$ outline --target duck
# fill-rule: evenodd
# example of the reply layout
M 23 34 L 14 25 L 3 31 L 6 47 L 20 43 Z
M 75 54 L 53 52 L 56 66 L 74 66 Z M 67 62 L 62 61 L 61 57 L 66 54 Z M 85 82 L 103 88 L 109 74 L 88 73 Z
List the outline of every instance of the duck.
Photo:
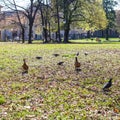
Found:
M 29 66 L 26 64 L 26 59 L 23 59 L 23 65 L 22 66 L 23 70 L 22 74 L 28 73 Z
M 78 62 L 78 58 L 76 57 L 75 57 L 75 64 L 74 62 L 75 70 L 81 69 L 80 68 L 81 65 L 80 62 Z

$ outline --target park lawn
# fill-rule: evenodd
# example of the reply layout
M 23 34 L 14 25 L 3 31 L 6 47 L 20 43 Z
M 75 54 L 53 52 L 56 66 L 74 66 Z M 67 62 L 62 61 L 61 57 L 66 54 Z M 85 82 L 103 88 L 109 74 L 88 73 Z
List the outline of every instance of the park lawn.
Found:
M 3 120 L 107 120 L 111 119 L 118 120 L 120 119 L 120 44 L 31 44 L 9 43 L 0 43 L 0 119 Z M 77 52 L 81 53 L 78 58 L 81 64 L 81 71 L 77 73 L 74 69 L 74 57 Z M 102 89 L 103 85 L 112 77 L 113 79 L 113 84 L 109 92 L 103 92 Z M 23 63 L 23 58 L 26 58 L 27 62 L 29 66 L 29 74 L 23 75 L 22 77 L 22 71 L 21 67 Z M 57 63 L 64 60 L 63 66 L 58 66 Z M 54 52 L 60 54 L 60 56 L 56 57 L 53 56 Z M 40 60 L 36 59 L 36 56 L 41 56 L 44 58 Z M 86 57 L 84 54 L 86 51 L 88 54 Z
M 85 43 L 90 44 L 101 44 L 99 43 L 104 44 L 120 44 L 120 38 L 109 38 L 108 42 L 105 38 L 99 38 L 100 41 L 96 41 L 96 40 L 95 36 L 94 38 L 87 38 L 74 40 L 68 40 L 72 43 L 80 43 L 83 44 L 83 43 L 87 44 Z

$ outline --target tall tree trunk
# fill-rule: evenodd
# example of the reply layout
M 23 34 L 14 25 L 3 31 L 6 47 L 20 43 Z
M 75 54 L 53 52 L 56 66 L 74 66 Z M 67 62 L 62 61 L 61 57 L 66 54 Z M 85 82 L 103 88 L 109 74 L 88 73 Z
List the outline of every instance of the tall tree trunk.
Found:
M 88 31 L 87 34 L 87 38 L 90 38 L 91 36 L 90 31 Z
M 105 32 L 106 32 L 106 40 L 109 40 L 109 32 L 108 34 L 109 29 L 107 28 Z
M 102 34 L 102 39 L 104 36 L 104 30 L 101 30 Z
M 67 28 L 64 33 L 64 43 L 68 43 L 69 31 Z
M 28 43 L 31 44 L 32 42 L 32 30 L 33 24 L 31 23 L 29 23 L 29 36 Z
M 64 31 L 64 43 L 68 43 L 69 35 L 70 25 L 68 24 L 70 23 L 66 24 Z
M 58 35 L 59 41 L 61 44 L 61 40 L 60 31 L 60 22 L 58 17 Z
M 44 19 L 46 19 L 44 15 L 43 16 L 43 11 L 41 6 L 40 10 L 42 21 L 43 33 L 43 42 L 46 43 L 48 42 L 47 37 L 47 32 L 46 25 L 47 27 L 46 23 L 46 20 Z
M 60 22 L 59 11 L 58 4 L 57 0 L 56 0 L 56 4 L 57 14 L 57 18 L 58 28 L 58 32 L 57 36 L 58 34 L 58 39 L 59 41 L 57 42 L 61 42 L 60 29 Z
M 49 38 L 51 41 L 51 27 L 50 24 L 51 26 L 50 22 L 48 22 L 49 26 Z
M 24 34 L 25 36 L 25 31 L 23 27 L 22 30 L 22 43 L 26 42 L 25 41 L 25 37 Z
M 55 41 L 57 42 L 58 35 L 58 31 L 56 31 L 55 34 Z
M 47 43 L 48 42 L 47 37 L 48 36 L 47 33 L 47 29 L 45 28 L 43 28 L 43 31 L 44 43 Z

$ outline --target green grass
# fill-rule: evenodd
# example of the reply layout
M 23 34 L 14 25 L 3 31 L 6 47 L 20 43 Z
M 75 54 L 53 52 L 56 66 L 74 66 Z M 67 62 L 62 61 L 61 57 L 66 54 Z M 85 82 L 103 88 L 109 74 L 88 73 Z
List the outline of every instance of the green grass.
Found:
M 5 43 L 1 42 L 0 45 L 0 116 L 1 120 L 16 120 L 21 119 L 28 120 L 26 119 L 53 120 L 107 120 L 111 119 L 118 120 L 120 119 L 120 68 L 120 45 L 118 44 L 69 44 L 31 44 L 9 43 Z M 74 67 L 74 57 L 77 52 L 81 53 L 78 57 L 78 59 L 81 64 L 81 70 L 79 73 L 75 72 Z M 113 85 L 108 93 L 104 93 L 102 90 L 103 85 L 112 77 L 113 79 Z M 21 67 L 23 63 L 23 58 L 26 58 L 27 62 L 29 66 L 29 74 L 22 76 L 22 71 Z M 58 66 L 57 63 L 61 61 L 65 62 L 63 66 Z M 60 54 L 60 56 L 56 57 L 53 56 L 54 52 Z M 36 59 L 36 56 L 41 56 L 44 57 L 40 60 Z M 88 56 L 83 55 L 87 51 Z
M 0 95 L 0 105 L 4 104 L 6 101 L 3 95 Z
M 109 38 L 108 42 L 105 38 L 98 38 L 102 41 L 96 41 L 96 38 L 94 38 L 91 40 L 92 39 L 85 38 L 85 39 L 71 40 L 70 41 L 70 42 L 75 43 L 80 43 L 84 44 L 82 43 L 87 44 L 120 44 L 120 39 L 118 38 Z

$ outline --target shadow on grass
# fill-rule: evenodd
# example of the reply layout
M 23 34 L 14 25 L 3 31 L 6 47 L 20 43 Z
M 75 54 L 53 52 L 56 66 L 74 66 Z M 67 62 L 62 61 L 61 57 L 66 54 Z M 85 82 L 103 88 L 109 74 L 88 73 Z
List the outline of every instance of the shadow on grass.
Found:
M 120 44 L 120 40 L 118 39 L 119 40 L 114 40 L 104 41 L 106 40 L 102 41 L 104 40 L 98 41 L 85 41 L 83 40 L 81 41 L 82 40 L 78 41 L 74 40 L 73 42 L 73 40 L 71 41 L 70 39 L 68 43 L 60 42 L 62 43 L 55 42 L 51 42 L 45 43 L 42 41 L 33 41 L 32 45 L 33 44 Z
M 120 44 L 120 43 L 119 39 L 118 41 L 107 41 L 95 42 L 68 42 L 71 44 Z
M 99 41 L 101 42 L 93 41 L 88 41 L 90 42 L 82 41 L 78 42 L 80 41 L 69 41 L 68 43 L 60 42 L 62 43 L 54 42 L 43 43 L 43 41 L 34 41 L 30 44 L 120 44 L 120 40 L 111 40 L 107 41 Z M 28 44 L 27 41 L 23 44 Z M 15 42 L 11 42 L 12 43 L 17 43 Z M 21 44 L 23 43 L 21 42 L 20 42 Z M 9 43 L 10 43 L 10 42 L 9 42 Z

